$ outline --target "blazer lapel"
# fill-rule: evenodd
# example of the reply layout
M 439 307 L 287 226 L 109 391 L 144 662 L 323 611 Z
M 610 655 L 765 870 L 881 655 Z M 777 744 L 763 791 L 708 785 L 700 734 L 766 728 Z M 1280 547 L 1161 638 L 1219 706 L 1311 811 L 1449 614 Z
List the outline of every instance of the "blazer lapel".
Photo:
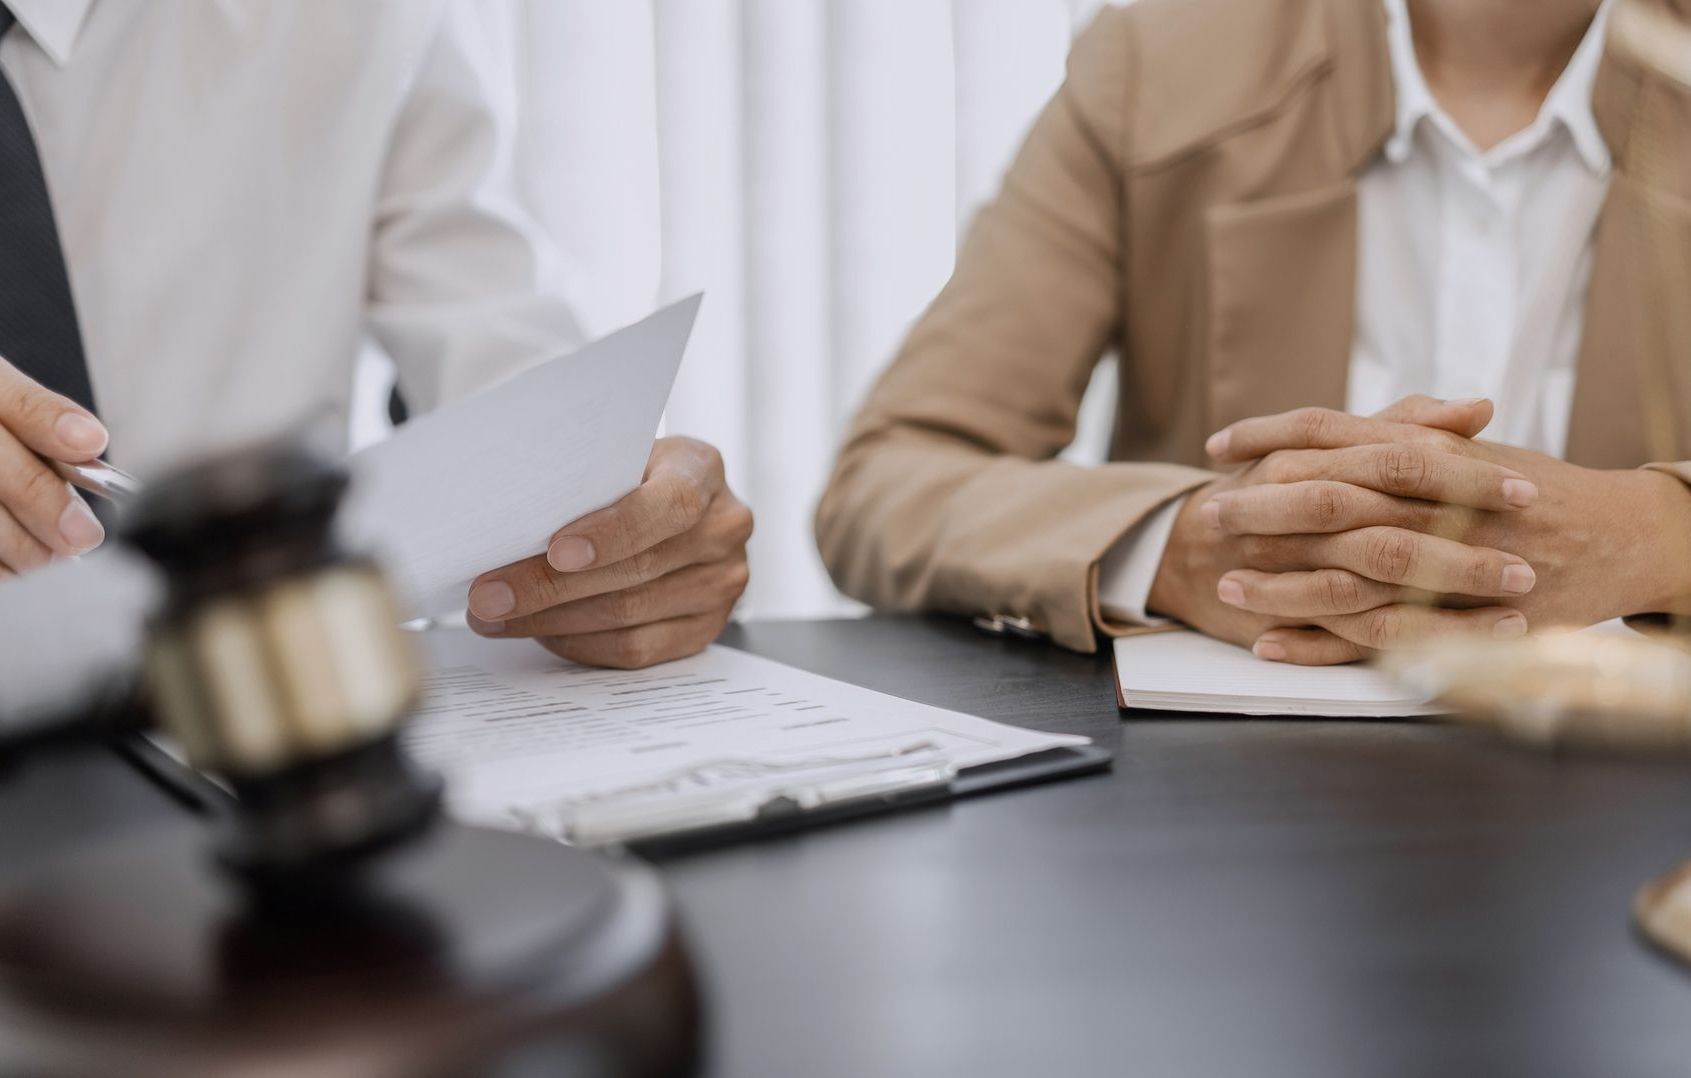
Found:
M 1687 362 L 1691 325 L 1691 207 L 1660 192 L 1645 190 L 1629 177 L 1616 174 L 1598 227 L 1592 277 L 1587 297 L 1585 334 L 1577 367 L 1575 402 L 1569 425 L 1567 460 L 1595 468 L 1628 468 L 1651 462 L 1691 458 L 1691 416 L 1686 399 L 1691 390 L 1691 365 Z
M 1593 110 L 1615 159 L 1615 175 L 1598 225 L 1566 457 L 1591 467 L 1627 468 L 1647 462 L 1691 459 L 1691 176 L 1691 157 L 1684 134 L 1691 122 L 1691 94 L 1646 70 L 1612 42 L 1594 89 Z
M 1279 198 L 1215 207 L 1207 214 L 1210 392 L 1209 428 L 1217 429 L 1240 419 L 1312 405 L 1344 408 L 1353 333 L 1357 260 L 1357 195 L 1355 182 L 1348 180 L 1331 187 Z

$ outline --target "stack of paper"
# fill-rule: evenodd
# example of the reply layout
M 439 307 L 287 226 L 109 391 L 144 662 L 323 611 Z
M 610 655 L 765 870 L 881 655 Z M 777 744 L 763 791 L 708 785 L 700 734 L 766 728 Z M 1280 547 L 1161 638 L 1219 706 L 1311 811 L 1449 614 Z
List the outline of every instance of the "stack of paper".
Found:
M 562 662 L 539 649 L 449 633 L 431 634 L 430 644 L 449 656 L 428 680 L 424 703 L 405 737 L 419 761 L 447 775 L 449 807 L 464 822 L 521 830 L 586 845 L 755 820 L 773 800 L 790 801 L 797 810 L 928 781 L 943 784 L 960 770 L 1088 743 L 1088 738 L 1022 729 L 877 693 L 715 645 L 692 658 L 641 671 L 591 669 Z
M 1124 709 L 1303 717 L 1380 718 L 1445 714 L 1445 709 L 1429 705 L 1427 698 L 1394 682 L 1380 671 L 1362 665 L 1307 667 L 1265 661 L 1243 648 L 1187 630 L 1117 638 L 1114 647 L 1118 700 Z

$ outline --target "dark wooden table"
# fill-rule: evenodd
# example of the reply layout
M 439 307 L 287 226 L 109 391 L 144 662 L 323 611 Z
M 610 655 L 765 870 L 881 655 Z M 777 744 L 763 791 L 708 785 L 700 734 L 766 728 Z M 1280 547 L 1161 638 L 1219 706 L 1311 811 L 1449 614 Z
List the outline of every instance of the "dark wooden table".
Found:
M 1626 913 L 1635 886 L 1691 854 L 1691 764 L 1553 758 L 1429 724 L 1122 718 L 1114 706 L 1108 664 L 1032 643 L 983 637 L 961 622 L 876 618 L 863 621 L 755 624 L 733 629 L 724 642 L 870 687 L 1031 727 L 1085 733 L 1118 752 L 1114 773 L 667 860 L 662 864 L 694 941 L 711 1012 L 709 1074 L 723 1078 L 936 1075 L 1571 1076 L 1691 1075 L 1691 979 L 1632 935 Z M 97 754 L 45 760 L 0 776 L 0 870 L 12 871 L 95 832 L 141 823 L 173 809 L 115 758 Z
M 1114 773 L 699 856 L 666 865 L 704 961 L 717 1041 L 714 1074 L 729 1076 L 1005 1075 L 1566 1076 L 1581 1078 L 1691 1074 L 1691 980 L 1631 934 L 1627 908 L 1635 886 L 1691 854 L 1691 765 L 1549 758 L 1448 728 L 1419 724 L 1122 718 L 1114 702 L 1109 665 L 1024 641 L 987 639 L 962 623 L 874 618 L 859 622 L 747 625 L 727 641 L 791 664 L 910 698 L 1043 729 L 1084 733 L 1118 752 Z

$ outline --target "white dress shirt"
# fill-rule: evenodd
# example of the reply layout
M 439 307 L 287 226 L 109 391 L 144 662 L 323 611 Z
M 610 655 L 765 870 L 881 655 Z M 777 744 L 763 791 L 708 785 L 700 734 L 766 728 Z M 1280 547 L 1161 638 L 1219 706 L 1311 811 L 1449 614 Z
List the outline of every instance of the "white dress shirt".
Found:
M 1486 437 L 1559 457 L 1565 448 L 1598 217 L 1609 185 L 1611 158 L 1590 106 L 1611 3 L 1605 3 L 1532 124 L 1487 151 L 1479 151 L 1435 101 L 1417 62 L 1405 0 L 1383 0 L 1388 19 L 1388 47 L 1397 100 L 1395 128 L 1378 159 L 1358 181 L 1359 249 L 1356 322 L 1346 402 L 1348 412 L 1367 415 L 1415 392 L 1446 399 L 1486 397 L 1496 402 L 1496 414 Z M 1129 623 L 1154 624 L 1145 607 L 1182 498 L 1158 510 L 1112 549 L 1101 564 L 1100 601 L 1107 615 Z
M 309 421 L 344 433 L 359 348 L 372 335 L 395 361 L 402 389 L 413 408 L 427 408 L 582 342 L 580 323 L 566 300 L 566 268 L 514 197 L 510 173 L 515 109 L 479 13 L 451 0 L 145 2 L 141 0 L 7 0 L 19 23 L 0 45 L 0 61 L 34 130 L 56 216 L 99 413 L 110 429 L 113 462 L 146 472 L 189 455 L 247 442 Z

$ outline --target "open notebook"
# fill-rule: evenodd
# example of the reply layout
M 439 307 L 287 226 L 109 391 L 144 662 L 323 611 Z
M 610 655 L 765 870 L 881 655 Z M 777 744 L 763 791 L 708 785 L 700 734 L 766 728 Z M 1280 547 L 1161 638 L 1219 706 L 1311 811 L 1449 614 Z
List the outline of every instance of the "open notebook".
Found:
M 1426 699 L 1394 683 L 1388 676 L 1368 666 L 1303 667 L 1264 661 L 1246 649 L 1187 630 L 1122 637 L 1113 642 L 1118 699 L 1124 709 L 1306 717 L 1386 718 L 1442 714 L 1445 709 L 1429 706 Z

